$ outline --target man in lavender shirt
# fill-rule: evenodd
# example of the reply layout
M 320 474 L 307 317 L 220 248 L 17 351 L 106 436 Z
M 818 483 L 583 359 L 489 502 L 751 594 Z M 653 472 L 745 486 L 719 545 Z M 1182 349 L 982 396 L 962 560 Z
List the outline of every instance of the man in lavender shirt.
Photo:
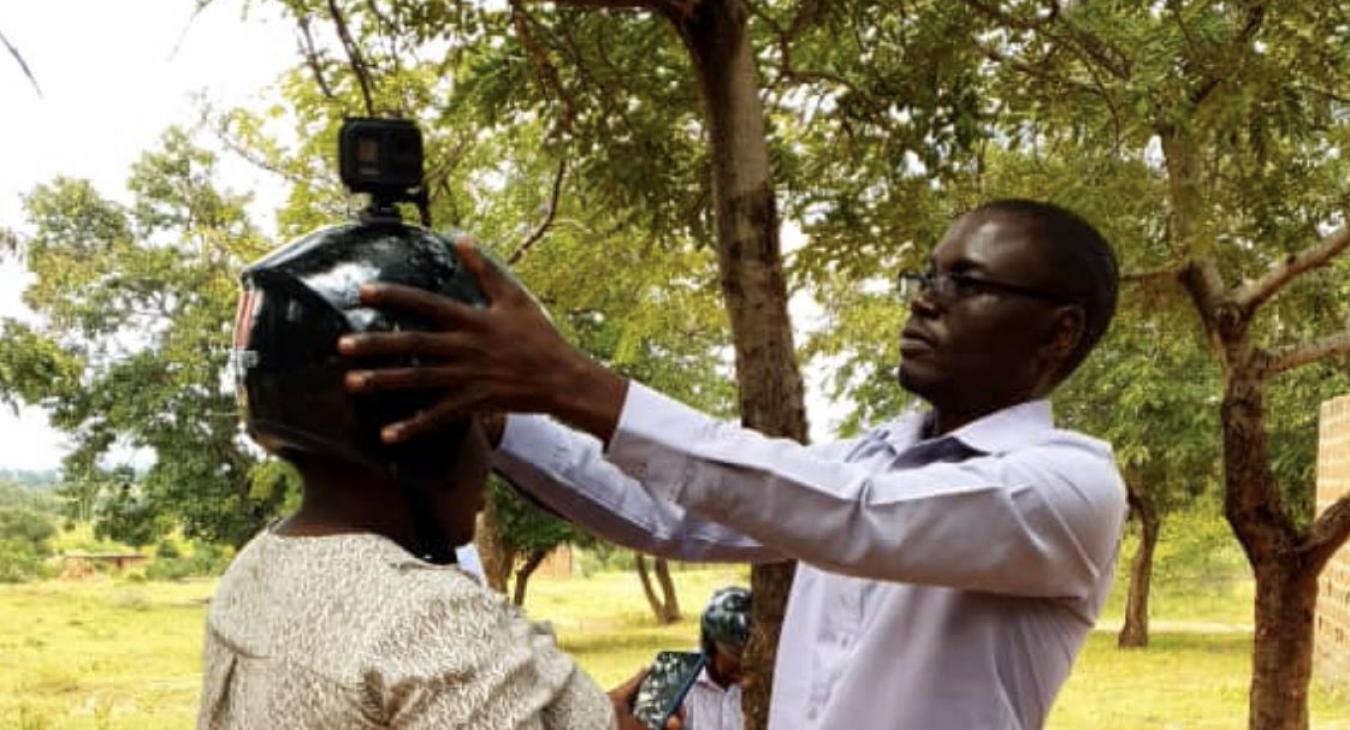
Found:
M 513 413 L 506 421 L 495 459 L 495 468 L 551 507 L 617 543 L 683 560 L 799 561 L 778 651 L 770 715 L 770 727 L 863 730 L 1025 729 L 1042 727 L 1110 587 L 1125 511 L 1124 489 L 1108 443 L 1054 427 L 1048 396 L 1084 359 L 1107 328 L 1115 307 L 1118 276 L 1114 255 L 1097 231 L 1070 211 L 1043 203 L 1007 199 L 982 206 L 958 218 L 931 256 L 928 271 L 902 274 L 900 290 L 911 313 L 900 339 L 899 385 L 929 404 L 845 441 L 804 447 L 714 419 L 614 374 L 565 343 L 527 292 L 488 265 L 466 241 L 457 244 L 493 304 L 476 310 L 418 291 L 380 285 L 362 291 L 371 306 L 410 310 L 444 326 L 444 334 L 366 334 L 341 343 L 347 356 L 419 356 L 420 368 L 350 372 L 347 385 L 358 394 L 411 387 L 446 389 L 440 406 L 386 430 L 385 439 L 399 441 L 467 411 L 497 410 Z

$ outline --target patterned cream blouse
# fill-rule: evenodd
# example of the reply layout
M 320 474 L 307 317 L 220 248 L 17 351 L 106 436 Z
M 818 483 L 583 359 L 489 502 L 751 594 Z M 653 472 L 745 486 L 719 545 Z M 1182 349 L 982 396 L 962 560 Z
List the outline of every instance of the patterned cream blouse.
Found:
M 558 648 L 548 625 L 528 623 L 514 607 L 455 567 L 431 565 L 418 560 L 391 541 L 371 533 L 316 537 L 282 537 L 265 530 L 241 551 L 222 579 L 209 613 L 205 649 L 205 677 L 197 728 L 201 730 L 260 730 L 274 728 L 461 728 L 477 730 L 612 730 L 617 724 L 608 697 Z

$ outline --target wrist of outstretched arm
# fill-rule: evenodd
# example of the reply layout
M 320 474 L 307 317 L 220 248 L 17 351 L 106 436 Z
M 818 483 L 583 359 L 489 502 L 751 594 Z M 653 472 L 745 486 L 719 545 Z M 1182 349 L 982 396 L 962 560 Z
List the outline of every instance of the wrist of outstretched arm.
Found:
M 607 444 L 617 427 L 627 394 L 629 382 L 578 351 L 573 350 L 560 364 L 557 380 L 554 385 L 549 412 L 569 425 L 592 434 Z

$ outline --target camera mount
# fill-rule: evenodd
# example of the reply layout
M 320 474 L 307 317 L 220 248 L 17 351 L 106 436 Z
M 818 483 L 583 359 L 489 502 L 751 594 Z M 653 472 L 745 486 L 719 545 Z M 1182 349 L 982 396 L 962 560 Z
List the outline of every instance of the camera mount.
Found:
M 396 204 L 404 201 L 417 205 L 424 225 L 430 226 L 427 195 L 423 181 L 423 138 L 414 121 L 404 119 L 346 118 L 339 132 L 339 172 L 343 184 L 353 193 L 367 193 L 370 197 L 369 205 L 359 215 L 366 222 L 400 220 Z

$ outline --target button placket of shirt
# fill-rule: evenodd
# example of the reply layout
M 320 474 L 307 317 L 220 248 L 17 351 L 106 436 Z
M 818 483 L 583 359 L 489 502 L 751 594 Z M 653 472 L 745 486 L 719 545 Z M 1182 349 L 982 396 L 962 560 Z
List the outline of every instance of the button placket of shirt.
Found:
M 835 668 L 828 655 L 829 644 L 825 641 L 826 636 L 818 636 L 819 641 L 815 643 L 811 650 L 810 684 L 806 704 L 806 715 L 808 719 L 815 719 L 820 710 L 829 699 L 833 685 L 833 676 Z
M 842 675 L 846 662 L 846 655 L 856 643 L 865 610 L 865 590 L 867 581 L 825 573 L 818 578 L 835 583 L 829 592 L 833 594 L 820 608 L 824 615 L 811 659 L 811 678 L 805 710 L 806 720 L 815 720 L 831 696 L 834 686 Z M 845 459 L 848 463 L 869 464 L 872 471 L 885 470 L 898 455 L 895 447 L 886 437 L 889 433 L 883 430 L 874 432 L 855 446 Z
M 821 604 L 822 619 L 811 659 L 811 678 L 806 709 L 807 719 L 814 719 L 828 702 L 836 685 L 844 673 L 861 629 L 864 613 L 864 594 L 867 580 L 826 573 L 817 578 L 830 583 Z
M 863 594 L 866 587 L 866 582 L 860 579 L 847 579 L 849 583 L 838 592 L 838 614 L 832 622 L 836 629 L 834 639 L 839 646 L 846 648 L 850 646 L 858 634 L 862 623 L 864 611 Z
M 852 648 L 860 635 L 873 582 L 867 580 L 827 574 L 824 578 L 835 583 L 831 588 L 832 598 L 824 603 L 825 618 L 813 660 L 814 669 L 806 713 L 808 720 L 816 720 L 843 674 Z M 958 462 L 980 453 L 955 438 L 946 437 L 917 443 L 899 452 L 891 442 L 879 440 L 860 446 L 849 460 L 857 463 L 881 455 L 880 469 L 914 468 L 936 462 Z

